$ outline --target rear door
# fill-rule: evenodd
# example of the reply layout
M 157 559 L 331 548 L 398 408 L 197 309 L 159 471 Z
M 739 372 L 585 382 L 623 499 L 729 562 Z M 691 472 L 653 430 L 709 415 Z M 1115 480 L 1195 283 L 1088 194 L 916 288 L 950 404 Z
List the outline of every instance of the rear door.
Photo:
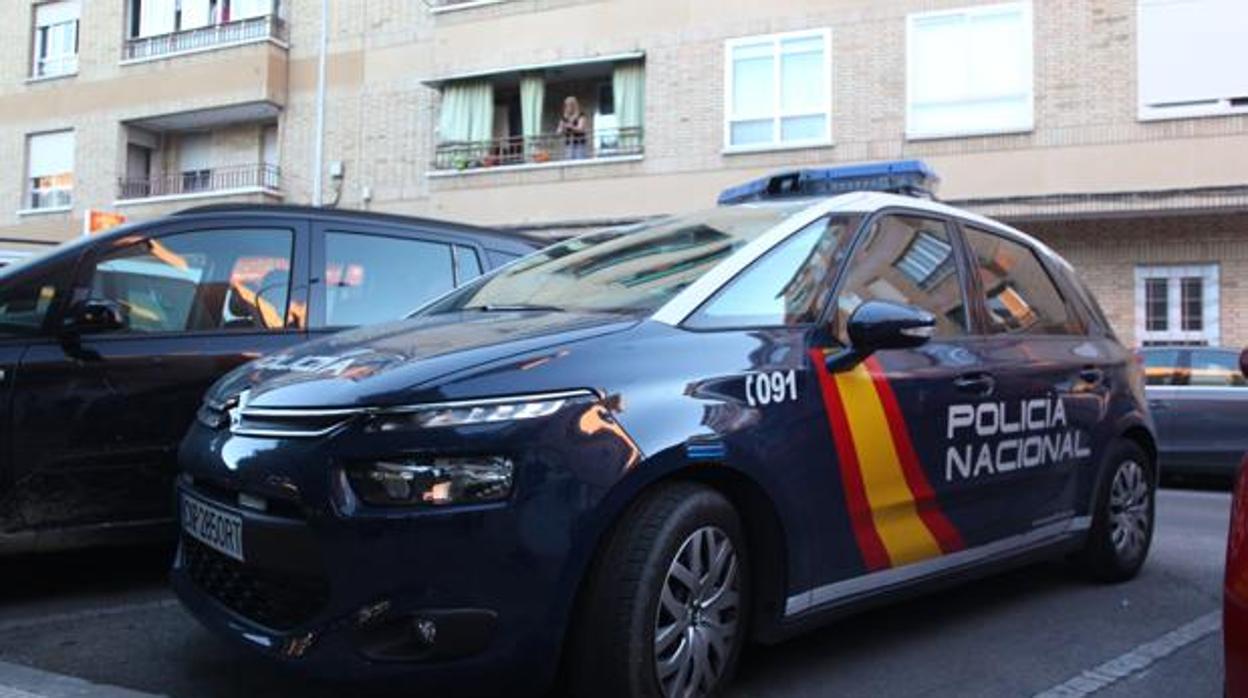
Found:
M 1168 458 L 1179 465 L 1211 472 L 1224 472 L 1231 476 L 1248 447 L 1248 382 L 1240 371 L 1237 352 L 1213 348 L 1192 348 L 1185 350 L 1188 356 L 1179 384 L 1166 388 L 1153 411 L 1159 424 L 1164 421 L 1168 429 L 1159 435 Z
M 314 333 L 328 333 L 347 328 L 400 319 L 429 301 L 481 275 L 485 266 L 481 251 L 471 240 L 416 231 L 406 228 L 355 222 L 328 222 L 315 224 L 311 318 Z
M 304 340 L 307 234 L 304 221 L 263 218 L 218 224 L 183 220 L 143 235 L 125 236 L 94 252 L 79 265 L 72 302 L 93 298 L 111 300 L 125 308 L 129 320 L 123 330 L 32 346 L 23 359 L 13 397 L 14 463 L 29 485 L 22 509 L 27 525 L 44 528 L 167 519 L 177 446 L 190 424 L 206 389 L 221 375 L 248 360 Z
M 1064 526 L 1074 517 L 1083 469 L 1095 461 L 1092 445 L 1099 429 L 1113 363 L 1123 361 L 1107 343 L 1090 337 L 1085 323 L 1037 252 L 1017 238 L 973 225 L 962 226 L 976 274 L 975 282 L 981 338 L 978 344 L 984 372 L 994 387 L 988 395 L 963 394 L 950 418 L 950 432 L 958 434 L 963 455 L 954 471 L 957 479 L 977 483 L 977 520 L 1001 533 L 1016 535 Z

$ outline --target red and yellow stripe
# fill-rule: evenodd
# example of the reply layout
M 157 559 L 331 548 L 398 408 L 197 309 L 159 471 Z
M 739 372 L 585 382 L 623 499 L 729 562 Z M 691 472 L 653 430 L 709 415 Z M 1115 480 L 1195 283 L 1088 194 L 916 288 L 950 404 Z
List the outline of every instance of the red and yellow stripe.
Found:
M 935 494 L 922 469 L 896 397 L 878 361 L 873 356 L 849 370 L 833 374 L 827 369 L 824 354 L 816 349 L 812 355 L 837 453 L 852 527 L 866 567 L 872 571 L 909 564 L 964 548 L 958 531 L 939 509 Z

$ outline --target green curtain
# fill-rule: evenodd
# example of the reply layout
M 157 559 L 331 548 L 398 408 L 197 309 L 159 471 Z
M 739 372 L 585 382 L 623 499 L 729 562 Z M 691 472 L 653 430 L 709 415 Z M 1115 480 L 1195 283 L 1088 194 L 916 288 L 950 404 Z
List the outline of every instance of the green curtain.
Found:
M 439 124 L 439 141 L 443 143 L 490 141 L 493 137 L 494 98 L 492 82 L 484 81 L 470 81 L 448 84 L 443 88 L 441 110 Z
M 523 135 L 528 139 L 542 135 L 543 107 L 545 99 L 545 82 L 544 77 L 540 72 L 523 75 L 520 82 L 520 97 Z
M 643 62 L 635 61 L 616 64 L 613 76 L 613 90 L 615 107 L 619 128 L 624 129 L 637 129 L 644 126 L 645 108 L 645 71 Z M 641 140 L 640 132 L 621 135 L 621 146 L 640 146 Z

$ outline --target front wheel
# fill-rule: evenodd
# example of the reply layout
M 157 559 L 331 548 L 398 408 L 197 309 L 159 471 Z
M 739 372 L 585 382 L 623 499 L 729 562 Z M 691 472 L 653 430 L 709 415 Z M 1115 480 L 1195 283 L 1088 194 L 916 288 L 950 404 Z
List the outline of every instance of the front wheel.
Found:
M 580 611 L 569 670 L 573 695 L 649 698 L 693 698 L 719 694 L 731 678 L 745 639 L 749 576 L 747 552 L 739 518 L 729 501 L 711 488 L 690 484 L 664 486 L 635 504 L 614 531 L 593 572 Z
M 1112 445 L 1108 453 L 1088 539 L 1079 557 L 1082 565 L 1093 578 L 1107 582 L 1120 582 L 1137 576 L 1148 554 L 1154 529 L 1156 484 L 1152 462 L 1145 451 L 1132 441 L 1120 440 Z

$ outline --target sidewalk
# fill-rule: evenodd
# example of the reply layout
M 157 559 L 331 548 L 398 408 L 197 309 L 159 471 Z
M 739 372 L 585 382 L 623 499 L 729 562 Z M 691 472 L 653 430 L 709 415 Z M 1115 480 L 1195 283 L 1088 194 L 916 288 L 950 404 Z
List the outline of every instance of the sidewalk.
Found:
M 23 666 L 0 661 L 0 698 L 159 698 L 153 694 L 143 693 L 122 688 L 95 684 L 73 677 L 41 671 Z

